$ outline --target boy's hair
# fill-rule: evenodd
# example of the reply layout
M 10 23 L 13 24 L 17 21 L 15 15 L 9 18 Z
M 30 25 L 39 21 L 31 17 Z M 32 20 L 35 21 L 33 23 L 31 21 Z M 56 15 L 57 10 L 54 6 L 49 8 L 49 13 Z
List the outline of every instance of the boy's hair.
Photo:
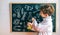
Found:
M 49 16 L 52 15 L 53 11 L 54 13 L 54 8 L 51 4 L 47 4 L 43 6 L 40 8 L 40 12 L 41 10 L 44 14 L 48 14 Z

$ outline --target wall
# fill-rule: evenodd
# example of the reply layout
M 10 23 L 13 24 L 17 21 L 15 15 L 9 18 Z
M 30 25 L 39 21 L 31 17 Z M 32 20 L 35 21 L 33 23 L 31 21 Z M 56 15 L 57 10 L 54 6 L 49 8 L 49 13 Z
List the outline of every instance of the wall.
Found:
M 0 0 L 0 35 L 37 35 L 36 31 L 35 33 L 31 32 L 30 33 L 28 32 L 29 33 L 25 32 L 17 32 L 19 33 L 14 32 L 10 32 L 10 22 L 9 9 L 9 3 L 15 2 L 16 3 L 17 2 L 18 3 L 22 2 L 20 3 L 26 2 L 28 3 L 31 2 L 37 3 L 35 2 L 39 3 L 43 3 L 41 2 L 47 3 L 45 2 L 50 3 L 48 2 L 52 3 L 50 2 L 57 3 L 55 2 L 59 3 L 55 0 L 48 0 L 50 1 L 46 0 L 41 0 L 43 1 L 39 0 L 23 0 L 25 1 L 21 0 Z M 59 4 L 57 4 L 57 8 L 56 15 L 57 13 L 56 20 L 57 21 L 56 24 L 57 29 L 55 30 L 58 30 L 54 33 L 52 34 L 55 35 L 59 35 L 59 30 L 60 32 L 59 27 L 60 23 L 59 25 L 59 19 L 60 13 L 58 8 L 59 6 Z

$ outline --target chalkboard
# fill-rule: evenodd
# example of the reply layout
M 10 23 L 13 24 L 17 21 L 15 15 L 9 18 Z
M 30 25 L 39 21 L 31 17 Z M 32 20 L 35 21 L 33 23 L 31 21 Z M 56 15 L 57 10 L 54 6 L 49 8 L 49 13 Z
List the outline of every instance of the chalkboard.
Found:
M 31 19 L 32 17 L 36 18 L 36 19 L 38 23 L 44 20 L 42 18 L 39 14 L 40 10 L 40 8 L 43 4 L 40 3 L 36 4 L 31 4 L 33 3 L 29 4 L 25 3 L 27 4 L 10 4 L 12 5 L 11 9 L 12 8 L 11 12 L 12 11 L 11 15 L 13 16 L 11 16 L 12 20 L 11 19 L 12 25 L 12 29 L 11 27 L 13 33 L 14 32 L 35 32 L 31 30 L 29 30 L 27 28 L 27 22 L 32 22 Z M 52 16 L 53 28 L 53 32 L 56 32 L 56 4 L 54 3 L 49 3 L 52 4 L 54 6 L 55 10 L 54 14 Z

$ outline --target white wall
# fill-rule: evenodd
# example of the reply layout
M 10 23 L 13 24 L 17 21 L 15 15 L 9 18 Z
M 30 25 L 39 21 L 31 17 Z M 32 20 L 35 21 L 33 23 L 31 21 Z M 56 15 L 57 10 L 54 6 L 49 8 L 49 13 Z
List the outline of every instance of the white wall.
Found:
M 36 33 L 30 32 L 31 33 L 23 32 L 17 32 L 19 33 L 14 32 L 10 32 L 10 18 L 9 14 L 10 16 L 9 11 L 9 3 L 15 2 L 16 3 L 24 3 L 22 2 L 31 3 L 29 2 L 34 3 L 43 3 L 41 2 L 47 3 L 45 2 L 50 3 L 48 2 L 52 3 L 50 2 L 55 3 L 57 2 L 58 3 L 57 0 L 48 0 L 50 1 L 46 0 L 41 0 L 43 1 L 39 0 L 23 0 L 25 1 L 21 0 L 0 0 L 0 35 L 30 35 L 28 34 L 33 35 L 38 35 Z M 56 21 L 56 26 L 57 30 L 56 28 L 57 32 L 55 33 L 52 34 L 54 35 L 59 35 L 60 34 L 59 31 L 60 31 L 59 28 L 60 24 L 59 23 L 59 15 L 60 17 L 59 6 L 58 8 L 59 4 L 58 4 L 56 14 L 57 14 L 56 18 L 57 17 L 56 19 L 57 23 Z

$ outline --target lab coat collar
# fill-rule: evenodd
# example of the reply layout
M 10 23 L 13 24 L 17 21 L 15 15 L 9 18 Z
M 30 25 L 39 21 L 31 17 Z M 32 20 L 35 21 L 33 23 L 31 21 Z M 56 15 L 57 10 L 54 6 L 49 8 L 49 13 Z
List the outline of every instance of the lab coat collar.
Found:
M 45 18 L 42 19 L 45 21 L 47 21 L 52 20 L 51 16 L 49 16 Z

